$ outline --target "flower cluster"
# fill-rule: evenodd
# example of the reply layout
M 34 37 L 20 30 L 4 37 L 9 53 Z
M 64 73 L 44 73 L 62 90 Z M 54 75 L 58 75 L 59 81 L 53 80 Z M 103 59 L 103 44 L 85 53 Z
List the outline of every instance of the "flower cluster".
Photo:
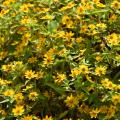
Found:
M 0 3 L 0 120 L 87 120 L 91 119 L 106 120 L 116 120 L 120 119 L 120 1 L 118 0 L 2 0 Z

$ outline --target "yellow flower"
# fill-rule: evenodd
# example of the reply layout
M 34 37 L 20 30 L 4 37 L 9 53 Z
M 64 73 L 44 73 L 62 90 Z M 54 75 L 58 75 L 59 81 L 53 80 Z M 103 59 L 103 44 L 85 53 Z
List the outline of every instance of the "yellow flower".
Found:
M 78 111 L 81 113 L 85 113 L 88 114 L 90 110 L 89 107 L 90 106 L 88 106 L 84 103 L 83 103 L 78 107 Z
M 66 78 L 66 75 L 64 74 L 58 74 L 57 77 L 58 78 L 54 81 L 59 84 L 63 82 Z
M 31 23 L 30 17 L 29 19 L 27 16 L 26 16 L 22 18 L 20 22 L 22 23 L 20 24 L 27 24 Z
M 29 10 L 29 6 L 27 4 L 23 4 L 20 8 L 20 11 L 24 12 L 28 12 Z
M 8 54 L 8 52 L 7 51 L 3 51 L 1 52 L 0 53 L 0 60 L 3 60 Z
M 77 14 L 81 14 L 84 13 L 85 9 L 84 6 L 81 6 L 77 7 L 77 11 L 76 9 Z
M 31 92 L 29 95 L 29 100 L 35 101 L 38 96 L 38 93 L 36 92 Z
M 70 18 L 70 16 L 69 18 L 66 14 L 65 16 L 63 16 L 62 20 L 62 24 L 66 25 L 67 28 L 72 28 L 73 26 L 73 22 Z
M 16 107 L 12 109 L 12 111 L 15 117 L 16 116 L 17 118 L 17 116 L 21 116 L 23 114 L 24 110 L 24 106 L 18 105 L 16 105 Z
M 34 63 L 37 62 L 37 57 L 32 57 L 28 59 L 29 64 L 30 63 Z
M 70 76 L 72 76 L 74 78 L 80 74 L 80 72 L 78 68 L 74 68 L 76 69 L 72 69 L 71 72 Z
M 3 95 L 7 96 L 12 97 L 13 94 L 14 96 L 15 91 L 12 89 L 10 89 L 5 91 L 4 90 Z
M 91 119 L 92 118 L 97 118 L 97 116 L 100 111 L 96 108 L 97 109 L 92 109 L 90 112 Z
M 26 115 L 28 116 L 22 116 L 24 117 L 20 120 L 33 120 L 33 116 L 31 115 Z
M 101 76 L 101 75 L 105 75 L 106 74 L 106 70 L 107 68 L 103 66 L 98 66 L 100 67 L 96 67 L 95 70 L 96 75 Z
M 97 55 L 95 59 L 99 62 L 100 62 L 104 59 L 99 55 Z
M 81 43 L 83 40 L 83 38 L 81 37 L 78 38 L 77 37 L 75 41 L 78 43 Z
M 74 108 L 79 102 L 77 97 L 75 97 L 71 94 L 69 97 L 68 95 L 65 101 L 66 105 L 70 108 Z
M 115 33 L 113 33 L 107 36 L 107 42 L 111 44 L 112 45 L 118 45 L 120 41 L 118 35 Z
M 89 29 L 93 30 L 97 27 L 93 24 L 89 24 L 88 27 Z
M 117 86 L 110 81 L 108 80 L 110 79 L 106 78 L 102 80 L 101 81 L 102 86 L 106 88 L 106 89 L 110 89 L 111 90 L 115 88 Z
M 64 15 L 62 19 L 62 24 L 67 24 L 67 23 L 70 19 L 68 15 Z
M 98 28 L 103 30 L 107 28 L 106 24 L 104 23 L 99 23 L 95 25 L 98 27 Z
M 0 11 L 0 17 L 2 17 L 9 12 L 9 9 L 4 10 L 4 9 Z
M 5 0 L 2 5 L 5 6 L 9 6 L 10 5 L 10 1 L 9 0 Z
M 40 79 L 44 77 L 44 72 L 40 71 L 38 72 L 36 72 L 36 79 Z
M 87 25 L 83 25 L 82 27 L 81 25 L 80 33 L 86 33 L 88 26 Z
M 65 37 L 65 38 L 69 40 L 70 39 L 73 37 L 74 33 L 73 34 L 70 30 L 70 32 L 66 32 Z
M 27 70 L 25 73 L 25 77 L 28 79 L 31 79 L 36 77 L 35 74 L 35 72 L 31 70 Z
M 117 109 L 116 106 L 111 105 L 111 107 L 110 105 L 107 111 L 107 116 L 106 114 L 105 119 L 107 119 L 107 120 L 113 117 L 114 117 L 115 114 Z
M 120 103 L 120 94 L 115 94 L 116 95 L 113 95 L 111 100 L 115 106 L 116 105 L 119 103 Z
M 52 116 L 48 117 L 48 115 L 46 115 L 45 118 L 41 119 L 44 120 L 53 120 Z
M 23 94 L 21 93 L 19 93 L 15 95 L 14 98 L 17 102 L 19 102 L 23 100 L 24 98 Z
M 86 65 L 80 65 L 79 68 L 80 73 L 84 74 L 88 74 L 89 72 L 88 66 Z
M 48 65 L 53 64 L 53 60 L 54 60 L 52 56 L 51 55 L 47 55 L 47 57 L 46 55 L 43 61 L 43 65 Z
M 111 2 L 111 7 L 115 9 L 120 9 L 120 2 L 116 0 L 113 0 L 112 4 Z
M 117 19 L 117 15 L 114 14 L 110 16 L 109 21 L 110 22 L 115 22 Z
M 91 0 L 95 3 L 99 3 L 101 1 L 99 0 Z

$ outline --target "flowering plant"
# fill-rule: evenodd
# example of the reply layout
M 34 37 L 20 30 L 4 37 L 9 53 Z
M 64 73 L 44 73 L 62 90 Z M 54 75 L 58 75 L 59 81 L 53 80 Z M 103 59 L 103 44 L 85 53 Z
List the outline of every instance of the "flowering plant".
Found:
M 116 120 L 120 119 L 120 45 L 120 4 L 119 0 L 2 0 L 0 3 L 0 120 L 67 120 L 91 120 L 93 119 L 104 120 L 112 119 Z

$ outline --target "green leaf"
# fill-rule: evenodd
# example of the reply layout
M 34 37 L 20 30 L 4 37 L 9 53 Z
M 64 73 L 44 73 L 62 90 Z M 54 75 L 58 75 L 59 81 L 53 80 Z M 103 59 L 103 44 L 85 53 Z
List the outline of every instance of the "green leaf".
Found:
M 48 25 L 48 29 L 50 33 L 54 32 L 54 29 L 55 31 L 58 25 L 57 21 L 52 21 L 50 22 L 49 20 Z
M 56 91 L 58 93 L 63 95 L 65 91 L 65 89 L 56 85 L 57 84 L 51 83 L 46 83 L 46 85 L 50 87 Z

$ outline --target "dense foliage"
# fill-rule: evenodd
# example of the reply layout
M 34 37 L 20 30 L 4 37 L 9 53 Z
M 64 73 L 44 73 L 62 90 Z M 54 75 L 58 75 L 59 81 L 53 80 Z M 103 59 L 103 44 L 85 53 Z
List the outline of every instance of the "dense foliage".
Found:
M 118 0 L 1 0 L 0 5 L 0 120 L 74 120 L 114 120 L 120 120 L 120 1 Z

